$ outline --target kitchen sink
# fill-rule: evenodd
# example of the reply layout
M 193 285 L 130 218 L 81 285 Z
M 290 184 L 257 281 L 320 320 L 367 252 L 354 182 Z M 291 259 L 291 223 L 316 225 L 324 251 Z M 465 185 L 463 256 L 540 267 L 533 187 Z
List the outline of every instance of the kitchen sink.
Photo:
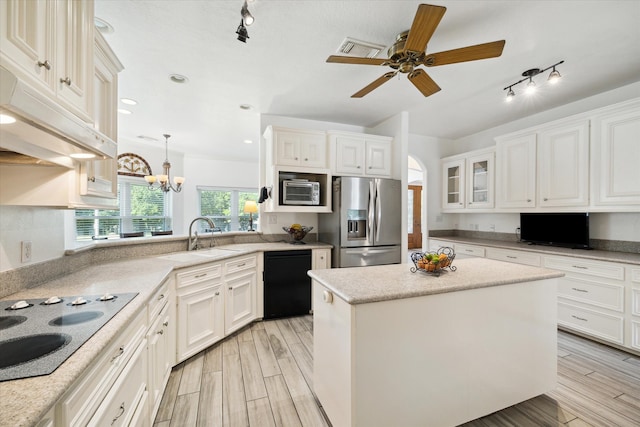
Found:
M 183 262 L 191 262 L 200 260 L 200 262 L 202 258 L 217 258 L 221 257 L 230 256 L 237 254 L 235 251 L 223 249 L 212 248 L 210 249 L 206 249 L 182 252 L 175 253 L 161 256 L 159 258 L 172 261 Z
M 21 364 L 45 356 L 62 348 L 71 341 L 71 336 L 66 334 L 58 333 L 48 333 L 46 334 L 31 335 L 0 342 L 0 369 Z

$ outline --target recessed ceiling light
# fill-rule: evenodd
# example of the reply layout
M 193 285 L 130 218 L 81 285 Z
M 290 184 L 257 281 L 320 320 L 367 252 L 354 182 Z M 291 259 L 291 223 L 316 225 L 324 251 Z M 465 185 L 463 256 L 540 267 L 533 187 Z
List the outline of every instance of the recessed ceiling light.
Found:
M 170 80 L 175 83 L 181 83 L 179 84 L 187 83 L 189 79 L 186 76 L 178 74 L 170 74 L 169 77 Z
M 11 124 L 16 122 L 16 119 L 13 117 L 9 115 L 4 114 L 0 114 L 0 124 Z
M 128 98 L 121 98 L 121 102 L 128 105 L 137 105 L 138 103 L 138 102 L 132 99 Z
M 109 34 L 114 32 L 114 28 L 107 22 L 99 18 L 95 17 L 94 18 L 94 24 L 98 31 L 104 34 Z
M 142 139 L 146 141 L 152 142 L 156 142 L 159 141 L 158 139 L 150 136 L 142 135 L 140 135 L 136 138 Z
M 251 140 L 247 139 L 243 141 L 245 144 L 251 144 L 254 142 Z
M 122 114 L 125 114 L 128 115 L 133 113 L 129 110 L 125 109 L 118 109 L 117 111 Z
M 250 110 L 254 108 L 249 104 L 241 104 L 240 107 L 240 109 L 245 110 Z

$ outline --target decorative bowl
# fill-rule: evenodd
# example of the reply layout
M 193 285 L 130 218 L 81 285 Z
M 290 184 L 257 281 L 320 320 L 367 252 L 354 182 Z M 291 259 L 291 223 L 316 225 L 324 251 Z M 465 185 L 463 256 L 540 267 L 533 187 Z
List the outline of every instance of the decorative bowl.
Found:
M 284 231 L 288 233 L 291 238 L 291 244 L 306 244 L 302 241 L 309 231 L 313 230 L 313 227 L 303 226 L 298 227 L 282 227 Z
M 411 259 L 414 265 L 411 269 L 412 273 L 419 271 L 425 273 L 430 273 L 438 276 L 445 268 L 449 268 L 451 271 L 455 271 L 456 267 L 451 264 L 455 258 L 455 253 L 453 249 L 448 247 L 441 247 L 435 252 L 415 252 L 411 254 Z

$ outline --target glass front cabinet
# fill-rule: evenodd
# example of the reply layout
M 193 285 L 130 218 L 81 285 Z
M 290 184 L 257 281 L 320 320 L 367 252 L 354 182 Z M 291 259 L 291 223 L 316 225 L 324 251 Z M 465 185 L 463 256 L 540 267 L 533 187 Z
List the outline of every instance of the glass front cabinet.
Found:
M 494 157 L 494 153 L 487 153 L 466 159 L 468 175 L 467 204 L 467 208 L 473 209 L 478 208 L 494 208 L 493 193 L 493 177 L 494 171 L 493 167 Z
M 443 210 L 478 209 L 490 209 L 494 207 L 493 183 L 494 175 L 494 163 L 495 151 L 482 150 L 458 156 L 442 159 Z
M 449 161 L 443 163 L 443 209 L 459 209 L 464 208 L 465 194 L 465 159 L 458 159 Z

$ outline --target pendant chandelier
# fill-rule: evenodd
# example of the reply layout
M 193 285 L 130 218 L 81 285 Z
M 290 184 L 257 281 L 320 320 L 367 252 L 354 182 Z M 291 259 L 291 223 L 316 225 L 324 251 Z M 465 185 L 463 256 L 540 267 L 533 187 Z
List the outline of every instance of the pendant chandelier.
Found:
M 179 193 L 186 178 L 177 176 L 173 178 L 173 183 L 175 186 L 171 184 L 170 173 L 171 164 L 168 159 L 168 138 L 172 135 L 164 134 L 165 140 L 165 160 L 163 164 L 163 174 L 155 175 L 149 175 L 144 177 L 146 181 L 149 185 L 149 189 L 159 189 L 165 192 L 173 191 Z

